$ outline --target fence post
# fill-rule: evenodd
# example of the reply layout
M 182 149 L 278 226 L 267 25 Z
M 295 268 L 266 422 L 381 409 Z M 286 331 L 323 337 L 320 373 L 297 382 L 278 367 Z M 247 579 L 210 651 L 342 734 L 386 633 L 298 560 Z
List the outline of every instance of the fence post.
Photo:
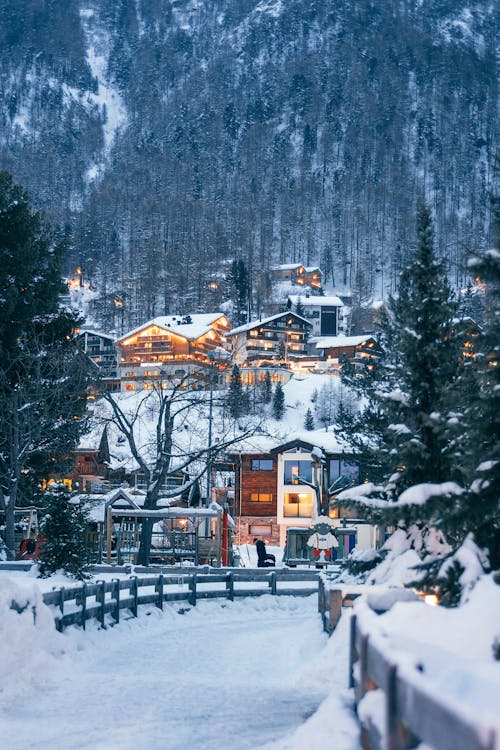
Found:
M 190 577 L 189 582 L 189 589 L 191 593 L 189 598 L 189 602 L 192 606 L 196 606 L 197 599 L 196 584 L 196 574 L 194 574 Z
M 341 616 L 342 608 L 342 591 L 338 589 L 334 589 L 329 592 L 330 596 L 329 601 L 329 614 L 328 633 L 331 634 L 334 630 Z
M 86 590 L 87 586 L 85 582 L 83 582 L 81 590 L 81 626 L 84 631 L 86 628 L 86 599 L 87 595 Z
M 360 697 L 362 698 L 368 690 L 368 684 L 369 684 L 367 672 L 367 662 L 368 640 L 368 635 L 364 634 L 361 636 L 360 657 Z
M 354 688 L 355 684 L 354 677 L 354 665 L 357 659 L 356 644 L 356 621 L 357 619 L 355 614 L 352 614 L 350 621 L 350 629 L 349 652 L 349 688 Z
M 318 612 L 323 616 L 325 609 L 325 584 L 322 576 L 320 574 L 318 581 Z
M 116 623 L 119 623 L 120 619 L 120 579 L 114 579 L 114 591 L 115 607 L 114 618 Z
M 226 574 L 226 585 L 227 595 L 229 600 L 232 601 L 234 600 L 234 575 L 232 571 Z
M 159 610 L 163 610 L 163 597 L 164 583 L 164 579 L 163 574 L 160 574 L 156 586 L 156 590 L 158 593 L 158 599 L 155 606 L 161 609 Z
M 63 586 L 59 592 L 60 596 L 59 607 L 61 615 L 60 619 L 58 621 L 57 626 L 57 630 L 61 633 L 64 629 L 64 621 L 63 623 L 64 615 L 64 592 L 65 590 Z
M 137 617 L 138 605 L 138 580 L 137 576 L 132 576 L 130 579 L 130 586 L 129 590 L 131 595 L 132 595 L 133 599 L 131 610 L 134 617 Z
M 105 589 L 106 583 L 105 581 L 98 581 L 99 588 L 98 592 L 99 594 L 99 598 L 101 606 L 100 611 L 100 623 L 102 628 L 105 629 L 106 625 L 105 624 L 105 597 L 106 593 Z
M 397 695 L 397 667 L 394 665 L 390 665 L 387 673 L 386 696 L 386 721 L 387 743 L 387 750 L 407 750 L 408 745 L 407 741 L 408 733 L 403 726 L 398 716 Z
M 270 592 L 273 596 L 277 594 L 277 581 L 276 572 L 274 571 L 270 573 L 269 586 L 270 584 Z

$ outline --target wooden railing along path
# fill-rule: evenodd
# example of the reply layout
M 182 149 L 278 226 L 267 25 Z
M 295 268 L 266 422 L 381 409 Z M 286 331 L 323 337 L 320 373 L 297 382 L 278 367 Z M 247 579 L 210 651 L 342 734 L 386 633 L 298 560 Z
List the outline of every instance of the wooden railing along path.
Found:
M 96 618 L 104 628 L 108 613 L 117 624 L 122 610 L 128 610 L 132 617 L 137 617 L 138 606 L 151 603 L 162 609 L 165 602 L 184 601 L 194 607 L 199 599 L 225 598 L 231 600 L 237 597 L 253 597 L 265 594 L 279 595 L 308 596 L 317 592 L 318 571 L 307 571 L 301 572 L 277 569 L 249 570 L 232 570 L 219 573 L 198 573 L 191 570 L 190 574 L 183 572 L 140 577 L 135 575 L 125 579 L 116 578 L 109 581 L 98 581 L 94 583 L 83 583 L 77 587 L 55 589 L 42 595 L 44 604 L 57 608 L 54 614 L 56 627 L 60 632 L 70 625 L 76 624 L 85 629 L 87 621 Z M 21 612 L 24 608 L 13 602 L 11 606 Z M 300 583 L 312 584 L 300 587 Z M 36 619 L 36 609 L 32 612 Z
M 383 719 L 382 726 L 370 718 L 361 720 L 361 742 L 364 750 L 409 750 L 424 742 L 435 750 L 500 750 L 499 738 L 494 727 L 486 728 L 457 705 L 453 705 L 431 688 L 421 665 L 398 664 L 386 645 L 369 626 L 371 616 L 377 617 L 376 612 L 370 611 L 370 618 L 360 617 L 353 611 L 350 622 L 349 671 L 349 687 L 354 689 L 355 709 L 370 690 L 380 690 L 383 694 Z M 330 589 L 320 577 L 319 590 L 319 607 L 325 631 L 331 634 L 339 620 L 343 606 L 350 606 L 359 593 L 347 593 L 345 589 Z M 368 608 L 368 604 L 363 603 L 363 607 Z

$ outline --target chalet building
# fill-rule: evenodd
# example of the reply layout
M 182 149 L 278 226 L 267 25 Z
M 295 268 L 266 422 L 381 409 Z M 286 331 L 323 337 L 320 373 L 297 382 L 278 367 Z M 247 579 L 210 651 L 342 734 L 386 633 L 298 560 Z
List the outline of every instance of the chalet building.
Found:
M 274 266 L 270 268 L 270 274 L 272 281 L 279 282 L 289 282 L 293 285 L 309 287 L 316 290 L 322 289 L 322 271 L 317 267 L 307 267 L 300 263 L 295 263 L 291 264 L 285 264 Z
M 340 369 L 342 358 L 346 357 L 356 368 L 369 367 L 374 361 L 382 356 L 382 351 L 376 339 L 371 336 L 356 336 L 316 337 L 310 340 L 309 349 L 315 370 L 326 370 L 336 371 Z
M 105 383 L 110 390 L 119 390 L 118 375 L 117 352 L 115 346 L 115 339 L 113 336 L 92 330 L 84 329 L 78 332 L 76 337 L 81 350 L 97 365 L 99 372 Z
M 299 481 L 299 477 L 309 482 L 313 481 L 313 449 L 320 447 L 326 457 L 326 468 L 329 487 L 337 481 L 339 490 L 349 482 L 358 480 L 358 468 L 349 457 L 343 455 L 341 446 L 331 433 L 315 433 L 313 439 L 307 432 L 307 439 L 301 435 L 285 443 L 277 443 L 268 438 L 253 439 L 229 453 L 226 462 L 232 464 L 234 471 L 234 503 L 230 510 L 236 522 L 236 539 L 238 544 L 251 543 L 256 535 L 264 538 L 269 545 L 285 546 L 288 529 L 310 528 L 316 494 L 310 486 Z M 377 540 L 375 528 L 354 517 L 355 513 L 335 503 L 334 497 L 330 501 L 329 517 L 335 520 L 335 526 L 344 527 L 348 524 L 357 547 L 361 549 L 374 547 Z
M 296 361 L 305 356 L 307 341 L 312 325 L 309 321 L 293 312 L 287 311 L 256 321 L 240 326 L 229 331 L 227 337 L 231 344 L 233 361 L 239 365 L 258 367 L 273 365 L 282 365 L 288 368 L 292 362 Z
M 340 329 L 340 322 L 342 319 L 342 312 L 343 304 L 340 298 L 336 296 L 313 296 L 289 295 L 287 304 L 294 309 L 300 304 L 303 309 L 303 316 L 311 322 L 312 326 L 312 336 L 337 336 Z
M 305 267 L 304 276 L 304 285 L 310 287 L 315 290 L 320 290 L 322 287 L 322 273 L 319 267 Z
M 162 376 L 168 379 L 182 379 L 188 376 L 195 376 L 203 382 L 209 379 L 213 364 L 219 370 L 222 366 L 222 355 L 226 356 L 227 346 L 225 337 L 230 327 L 228 320 L 223 313 L 209 313 L 183 316 L 159 316 L 147 322 L 118 339 L 117 344 L 119 354 L 118 367 L 122 391 L 149 390 L 154 382 L 161 382 Z
M 105 427 L 98 443 L 94 445 L 92 442 L 83 438 L 79 447 L 72 452 L 74 462 L 71 474 L 71 482 L 73 487 L 78 487 L 80 491 L 88 493 L 105 485 L 108 480 L 110 454 L 107 430 Z

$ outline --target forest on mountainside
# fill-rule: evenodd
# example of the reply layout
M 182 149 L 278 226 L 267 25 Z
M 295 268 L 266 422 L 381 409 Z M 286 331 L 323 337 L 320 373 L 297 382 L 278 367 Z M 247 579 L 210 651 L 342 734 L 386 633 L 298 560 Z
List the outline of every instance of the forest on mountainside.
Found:
M 104 301 L 119 295 L 124 326 L 160 313 L 201 311 L 213 305 L 208 282 L 225 275 L 233 258 L 245 260 L 257 301 L 270 291 L 265 272 L 272 263 L 300 261 L 321 266 L 327 282 L 338 291 L 351 288 L 361 302 L 395 290 L 400 271 L 413 252 L 416 201 L 424 195 L 434 213 L 438 249 L 446 260 L 451 284 L 461 288 L 467 283 L 466 258 L 488 244 L 496 128 L 497 79 L 495 69 L 496 19 L 492 3 L 457 0 L 337 0 L 54 0 L 0 0 L 0 164 L 28 189 L 37 208 L 42 208 L 67 236 L 66 272 L 72 274 L 78 264 Z

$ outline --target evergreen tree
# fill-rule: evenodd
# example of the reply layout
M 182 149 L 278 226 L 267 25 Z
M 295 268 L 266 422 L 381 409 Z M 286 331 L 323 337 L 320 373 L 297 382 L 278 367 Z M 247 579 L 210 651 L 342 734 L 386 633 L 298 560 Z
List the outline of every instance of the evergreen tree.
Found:
M 304 426 L 307 431 L 312 431 L 315 427 L 314 422 L 314 418 L 312 412 L 310 408 L 309 407 L 305 415 Z
M 500 250 L 493 248 L 480 257 L 472 259 L 468 264 L 485 284 L 485 316 L 483 329 L 476 346 L 479 351 L 477 356 L 470 362 L 468 376 L 464 375 L 464 401 L 469 405 L 465 410 L 466 429 L 457 440 L 465 462 L 468 458 L 470 472 L 467 492 L 461 497 L 454 520 L 459 534 L 463 536 L 468 532 L 473 532 L 476 544 L 488 553 L 489 563 L 494 570 L 500 568 L 500 504 L 499 497 L 500 477 Z M 496 228 L 500 236 L 500 200 L 496 205 Z M 499 237 L 496 244 L 500 248 Z
M 85 539 L 85 535 L 89 527 L 89 518 L 88 511 L 77 499 L 72 499 L 64 486 L 57 485 L 50 491 L 45 494 L 44 499 L 47 503 L 46 514 L 42 521 L 41 530 L 44 540 L 41 547 L 39 571 L 42 577 L 47 577 L 61 569 L 75 578 L 82 580 L 89 577 L 90 551 Z
M 232 418 L 239 419 L 245 412 L 245 397 L 240 370 L 237 364 L 234 364 L 232 370 L 230 384 L 227 396 L 227 407 Z
M 260 392 L 260 401 L 265 404 L 271 403 L 273 394 L 272 391 L 272 383 L 270 374 L 268 370 L 266 370 L 265 376 L 263 381 L 259 384 Z
M 235 306 L 237 319 L 239 323 L 246 319 L 246 311 L 250 296 L 250 277 L 244 260 L 233 260 L 227 279 L 229 286 L 229 295 Z
M 341 409 L 339 417 L 344 437 L 350 441 L 360 458 L 362 472 L 379 486 L 365 488 L 367 514 L 370 515 L 370 499 L 395 502 L 378 503 L 378 508 L 371 512 L 373 518 L 406 529 L 408 544 L 417 550 L 422 559 L 428 558 L 430 546 L 441 554 L 450 550 L 443 542 L 441 531 L 447 531 L 460 487 L 449 480 L 460 480 L 461 474 L 455 459 L 454 436 L 450 429 L 460 392 L 461 347 L 453 326 L 455 307 L 442 262 L 435 255 L 432 223 L 429 210 L 422 205 L 417 216 L 417 246 L 414 259 L 401 275 L 398 297 L 390 300 L 387 315 L 383 316 L 379 340 L 385 356 L 370 369 L 357 373 L 345 363 L 343 367 L 343 380 L 363 397 L 364 405 L 358 415 Z M 421 488 L 399 501 L 404 491 L 422 484 L 442 485 L 439 489 Z M 426 502 L 408 502 L 413 497 L 422 498 L 425 492 Z
M 304 317 L 305 310 L 303 305 L 301 296 L 299 296 L 297 302 L 295 309 L 296 314 L 302 317 Z
M 285 410 L 285 397 L 282 385 L 278 382 L 275 389 L 273 399 L 273 415 L 276 420 L 281 420 L 284 414 Z
M 86 404 L 85 392 L 88 380 L 88 361 L 79 351 L 71 335 L 78 322 L 76 315 L 60 305 L 60 296 L 65 289 L 61 279 L 61 260 L 63 248 L 39 214 L 32 211 L 28 196 L 5 171 L 0 176 L 0 503 L 6 514 L 5 542 L 13 555 L 14 505 L 31 499 L 33 488 L 40 478 L 61 469 L 65 459 L 78 440 Z

